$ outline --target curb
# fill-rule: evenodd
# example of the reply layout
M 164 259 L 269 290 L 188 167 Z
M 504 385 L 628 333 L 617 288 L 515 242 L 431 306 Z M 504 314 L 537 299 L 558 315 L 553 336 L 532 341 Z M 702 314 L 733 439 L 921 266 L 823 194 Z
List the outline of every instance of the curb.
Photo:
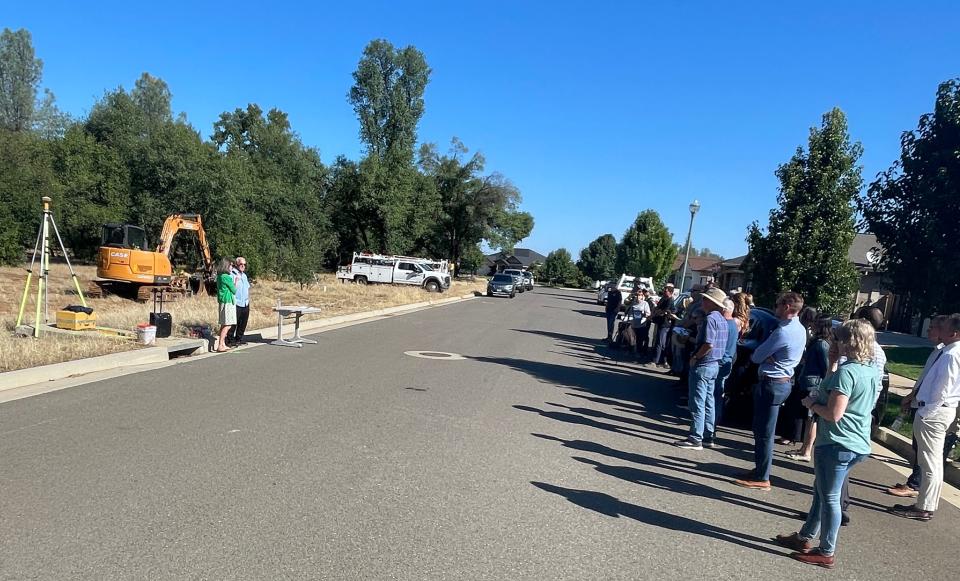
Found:
M 874 440 L 890 450 L 906 459 L 912 463 L 915 458 L 915 453 L 913 452 L 911 439 L 904 436 L 885 427 L 880 427 L 874 436 Z M 944 480 L 954 486 L 960 488 L 960 468 L 953 463 L 944 463 Z
M 59 363 L 0 373 L 0 392 L 11 390 L 94 373 L 119 370 L 123 374 L 123 369 L 170 362 L 171 346 L 157 346 Z M 474 293 L 458 296 L 342 315 L 325 319 L 312 320 L 301 323 L 300 332 L 304 334 L 315 332 L 327 328 L 375 320 L 384 316 L 403 313 L 468 300 L 476 297 Z M 249 336 L 259 334 L 263 339 L 276 339 L 276 325 L 265 329 L 248 331 Z M 206 341 L 196 339 L 197 349 Z M 194 357 L 183 357 L 182 361 L 188 361 Z M 138 369 L 128 372 L 138 372 L 142 370 Z M 249 345 L 254 348 L 260 345 Z
M 8 390 L 69 377 L 133 366 L 165 362 L 169 360 L 169 353 L 166 347 L 150 347 L 146 348 L 46 365 L 30 368 L 0 373 L 0 391 Z

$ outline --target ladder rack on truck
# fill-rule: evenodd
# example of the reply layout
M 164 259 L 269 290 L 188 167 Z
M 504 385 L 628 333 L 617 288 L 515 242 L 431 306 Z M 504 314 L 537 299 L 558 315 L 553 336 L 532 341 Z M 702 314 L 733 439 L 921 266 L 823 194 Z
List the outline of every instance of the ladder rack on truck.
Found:
M 420 286 L 431 292 L 441 292 L 450 287 L 451 281 L 447 261 L 438 261 L 424 258 L 366 253 L 354 253 L 351 264 L 339 267 L 336 277 L 343 282 L 351 281 L 360 284 L 377 283 L 415 285 Z

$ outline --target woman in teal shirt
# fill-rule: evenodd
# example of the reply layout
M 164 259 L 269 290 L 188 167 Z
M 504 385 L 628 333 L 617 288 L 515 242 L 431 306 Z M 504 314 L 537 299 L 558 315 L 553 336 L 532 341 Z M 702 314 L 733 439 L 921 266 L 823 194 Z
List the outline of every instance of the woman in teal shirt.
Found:
M 226 346 L 226 337 L 231 327 L 236 324 L 236 308 L 235 301 L 236 287 L 231 273 L 232 261 L 227 258 L 223 258 L 218 265 L 217 288 L 219 308 L 219 323 L 221 327 L 219 333 L 219 339 L 216 348 L 217 353 L 231 350 Z
M 850 320 L 836 330 L 836 338 L 830 349 L 830 365 L 834 366 L 841 355 L 847 357 L 847 361 L 821 383 L 817 398 L 807 397 L 802 403 L 818 416 L 817 431 L 814 454 L 815 470 L 814 498 L 806 521 L 799 532 L 788 535 L 777 535 L 777 541 L 782 545 L 795 550 L 791 557 L 799 561 L 831 569 L 835 562 L 834 554 L 841 521 L 841 505 L 840 500 L 842 483 L 853 466 L 867 458 L 871 450 L 871 414 L 874 404 L 878 374 L 870 364 L 875 344 L 875 333 L 870 324 L 862 320 Z M 820 545 L 814 549 L 813 539 L 819 534 Z

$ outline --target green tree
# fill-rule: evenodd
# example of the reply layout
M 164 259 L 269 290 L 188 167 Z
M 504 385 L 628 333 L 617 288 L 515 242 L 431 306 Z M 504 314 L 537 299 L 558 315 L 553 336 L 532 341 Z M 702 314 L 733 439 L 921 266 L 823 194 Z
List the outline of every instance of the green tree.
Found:
M 161 79 L 144 72 L 136 82 L 131 94 L 133 101 L 147 122 L 151 124 L 160 124 L 172 121 L 172 94 L 166 82 Z
M 579 260 L 576 265 L 590 280 L 608 280 L 613 278 L 616 274 L 617 245 L 615 237 L 611 234 L 604 234 L 593 241 L 585 248 L 581 250 Z
M 640 213 L 632 225 L 627 229 L 616 249 L 616 270 L 621 273 L 630 275 L 651 277 L 658 283 L 666 279 L 671 271 L 677 252 L 672 236 L 656 211 L 647 209 Z
M 521 198 L 520 193 L 508 180 L 499 174 L 483 175 L 484 159 L 478 152 L 466 160 L 467 148 L 455 137 L 448 154 L 440 155 L 431 143 L 420 148 L 420 167 L 430 181 L 439 201 L 434 216 L 431 240 L 423 244 L 429 253 L 449 257 L 456 262 L 460 261 L 464 250 L 486 240 L 491 247 L 501 251 L 510 252 L 515 244 L 529 235 L 533 227 L 533 217 L 518 209 Z
M 30 33 L 25 29 L 14 31 L 6 27 L 0 35 L 0 127 L 16 132 L 29 130 L 32 126 L 34 110 L 39 84 L 42 74 L 42 61 L 36 58 Z
M 0 128 L 0 205 L 3 209 L 0 213 L 0 227 L 5 233 L 0 239 L 0 253 L 3 263 L 10 264 L 21 263 L 24 248 L 33 248 L 40 222 L 42 196 L 52 196 L 55 200 L 54 211 L 59 223 L 65 207 L 58 202 L 57 197 L 60 190 L 60 183 L 53 167 L 53 159 L 50 144 L 33 133 L 24 131 L 12 131 Z
M 484 263 L 484 255 L 479 246 L 475 244 L 465 248 L 460 257 L 458 273 L 464 274 L 468 273 L 473 274 L 477 273 Z
M 837 108 L 823 115 L 821 127 L 810 129 L 807 151 L 800 146 L 789 162 L 781 165 L 775 172 L 780 182 L 777 208 L 771 211 L 766 234 L 755 221 L 748 232 L 749 256 L 748 269 L 751 274 L 758 303 L 771 305 L 777 293 L 789 290 L 799 292 L 808 303 L 835 315 L 848 314 L 853 304 L 853 294 L 858 284 L 858 274 L 848 258 L 848 251 L 855 235 L 854 204 L 862 186 L 861 169 L 858 162 L 863 150 L 859 143 L 851 143 L 845 115 Z
M 214 128 L 213 143 L 238 170 L 248 172 L 248 182 L 242 184 L 230 201 L 235 213 L 232 220 L 250 224 L 254 215 L 263 220 L 246 236 L 236 236 L 232 243 L 235 247 L 224 247 L 225 254 L 235 254 L 244 250 L 264 252 L 264 247 L 250 236 L 261 236 L 266 229 L 275 251 L 259 258 L 271 264 L 271 270 L 286 278 L 304 284 L 312 280 L 315 272 L 319 271 L 332 255 L 336 240 L 325 206 L 327 171 L 315 149 L 305 148 L 291 128 L 286 114 L 276 109 L 263 113 L 259 106 L 250 103 L 247 108 L 223 113 Z
M 960 78 L 940 83 L 933 112 L 921 116 L 917 130 L 905 132 L 901 138 L 902 152 L 898 161 L 869 186 L 868 193 L 860 199 L 860 208 L 869 231 L 873 232 L 883 250 L 882 265 L 890 277 L 895 290 L 907 298 L 912 310 L 924 318 L 934 313 L 960 312 L 960 256 L 954 242 L 960 239 L 960 110 Z
M 367 45 L 353 75 L 355 82 L 348 96 L 360 122 L 360 137 L 366 146 L 366 158 L 360 162 L 362 200 L 372 208 L 375 218 L 370 242 L 379 252 L 404 253 L 410 250 L 423 235 L 432 209 L 423 207 L 422 190 L 418 192 L 418 181 L 414 158 L 418 124 L 424 112 L 423 95 L 431 72 L 422 53 L 413 46 L 398 49 L 386 40 L 375 40 Z
M 543 265 L 538 271 L 538 276 L 543 279 L 549 284 L 558 285 L 564 285 L 570 283 L 575 283 L 578 272 L 570 254 L 565 248 L 560 248 L 549 253 L 545 260 Z

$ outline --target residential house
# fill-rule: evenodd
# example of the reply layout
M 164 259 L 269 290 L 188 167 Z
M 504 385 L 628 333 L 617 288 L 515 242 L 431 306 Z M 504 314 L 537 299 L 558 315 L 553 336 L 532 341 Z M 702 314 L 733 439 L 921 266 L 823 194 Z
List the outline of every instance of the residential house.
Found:
M 738 289 L 743 290 L 749 287 L 748 286 L 743 264 L 747 255 L 719 261 L 716 266 L 717 270 L 716 278 L 717 286 L 727 292 Z
M 676 287 L 682 291 L 687 291 L 695 284 L 699 284 L 703 285 L 716 279 L 717 274 L 719 270 L 718 265 L 718 259 L 714 257 L 689 257 L 686 273 L 686 277 L 681 283 L 680 279 L 682 275 L 685 256 L 680 253 L 674 262 L 672 272 L 669 279 Z
M 511 253 L 500 252 L 485 256 L 486 266 L 490 274 L 494 274 L 502 271 L 506 269 L 529 269 L 538 264 L 543 264 L 547 258 L 543 255 L 530 249 L 515 248 Z

